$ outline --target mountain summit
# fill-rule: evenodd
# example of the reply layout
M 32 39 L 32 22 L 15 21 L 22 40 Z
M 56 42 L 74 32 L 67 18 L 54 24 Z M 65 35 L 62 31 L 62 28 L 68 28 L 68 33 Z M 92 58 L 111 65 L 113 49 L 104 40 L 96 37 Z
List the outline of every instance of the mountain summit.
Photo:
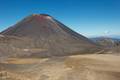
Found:
M 26 55 L 26 54 L 33 57 L 34 56 L 41 57 L 58 56 L 62 56 L 74 54 L 78 54 L 82 53 L 93 52 L 97 50 L 98 48 L 94 43 L 85 37 L 75 32 L 60 22 L 53 18 L 53 17 L 46 14 L 34 14 L 24 18 L 24 19 L 13 26 L 1 32 L 1 35 L 3 35 L 8 37 L 13 36 L 17 38 L 21 38 L 20 40 L 16 40 L 16 44 L 15 41 L 10 41 L 8 40 L 12 47 L 15 48 L 14 50 L 22 51 L 22 53 L 20 53 L 21 56 L 23 52 L 25 57 Z M 15 51 L 14 51 L 15 53 L 17 52 Z

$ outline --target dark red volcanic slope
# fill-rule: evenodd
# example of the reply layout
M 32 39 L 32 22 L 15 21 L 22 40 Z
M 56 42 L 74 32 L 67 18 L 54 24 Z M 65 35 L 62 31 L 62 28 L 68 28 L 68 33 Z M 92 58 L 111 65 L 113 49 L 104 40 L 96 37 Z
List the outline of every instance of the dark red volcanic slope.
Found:
M 79 34 L 68 28 L 68 27 L 56 20 L 52 17 L 48 15 L 44 14 L 36 14 L 29 16 L 21 21 L 15 25 L 9 28 L 2 32 L 1 31 L 1 35 L 7 36 L 11 36 L 18 37 L 24 39 L 24 40 L 23 44 L 21 41 L 20 44 L 18 44 L 17 43 L 19 43 L 19 39 L 16 43 L 16 44 L 12 43 L 11 44 L 13 47 L 18 49 L 19 47 L 19 50 L 25 50 L 29 52 L 29 56 L 37 56 L 41 57 L 42 56 L 46 57 L 51 56 L 58 56 L 74 54 L 89 52 L 92 52 L 97 50 L 98 48 L 95 44 L 85 37 Z M 28 42 L 28 45 L 26 45 L 24 44 Z M 18 45 L 25 45 L 21 47 Z M 12 45 L 13 44 L 15 45 Z

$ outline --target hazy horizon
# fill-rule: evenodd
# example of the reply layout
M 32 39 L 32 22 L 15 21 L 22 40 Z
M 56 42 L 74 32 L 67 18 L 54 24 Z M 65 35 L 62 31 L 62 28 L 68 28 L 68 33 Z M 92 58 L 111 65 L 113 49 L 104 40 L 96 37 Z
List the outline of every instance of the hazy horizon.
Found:
M 118 35 L 120 35 L 120 30 L 119 32 L 120 26 L 120 14 L 120 1 L 118 0 L 51 0 L 53 1 L 46 0 L 42 1 L 42 0 L 35 1 L 33 0 L 29 0 L 29 2 L 26 0 L 20 0 L 22 1 L 16 0 L 9 1 L 7 0 L 1 0 L 0 3 L 0 14 L 1 12 L 0 19 L 0 31 L 1 31 L 15 24 L 22 19 L 27 16 L 31 14 L 39 14 L 43 13 L 48 14 L 52 16 L 66 25 L 75 31 L 83 35 L 88 37 L 99 36 Z

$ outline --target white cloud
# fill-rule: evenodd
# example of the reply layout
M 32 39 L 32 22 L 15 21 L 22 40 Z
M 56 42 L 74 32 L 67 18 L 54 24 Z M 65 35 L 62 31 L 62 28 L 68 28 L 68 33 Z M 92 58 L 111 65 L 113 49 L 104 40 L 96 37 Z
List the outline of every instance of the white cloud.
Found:
M 105 35 L 111 33 L 109 32 L 111 31 L 108 30 L 104 31 L 104 33 Z

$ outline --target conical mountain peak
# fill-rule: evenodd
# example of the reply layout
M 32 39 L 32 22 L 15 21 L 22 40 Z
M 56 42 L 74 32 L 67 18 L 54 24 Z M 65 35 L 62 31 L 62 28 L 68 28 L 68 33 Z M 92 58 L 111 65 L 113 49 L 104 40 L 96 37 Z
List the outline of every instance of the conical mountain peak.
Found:
M 55 19 L 54 19 L 50 16 L 46 14 L 33 14 L 25 18 L 21 21 L 15 25 L 7 29 L 2 32 L 1 31 L 1 35 L 12 36 L 19 37 L 23 39 L 25 38 L 25 40 L 23 40 L 27 42 L 18 41 L 16 42 L 21 44 L 15 44 L 14 43 L 13 47 L 21 48 L 21 46 L 21 45 L 25 45 L 22 48 L 37 48 L 47 50 L 43 52 L 39 51 L 40 52 L 33 52 L 31 56 L 46 56 L 44 57 L 51 56 L 58 56 L 74 54 L 86 52 L 86 50 L 91 51 L 97 51 L 95 50 L 99 48 L 92 42 L 87 38 L 77 33 L 66 26 L 60 22 Z M 25 43 L 28 43 L 26 46 Z M 34 54 L 34 53 L 38 53 L 39 54 Z

